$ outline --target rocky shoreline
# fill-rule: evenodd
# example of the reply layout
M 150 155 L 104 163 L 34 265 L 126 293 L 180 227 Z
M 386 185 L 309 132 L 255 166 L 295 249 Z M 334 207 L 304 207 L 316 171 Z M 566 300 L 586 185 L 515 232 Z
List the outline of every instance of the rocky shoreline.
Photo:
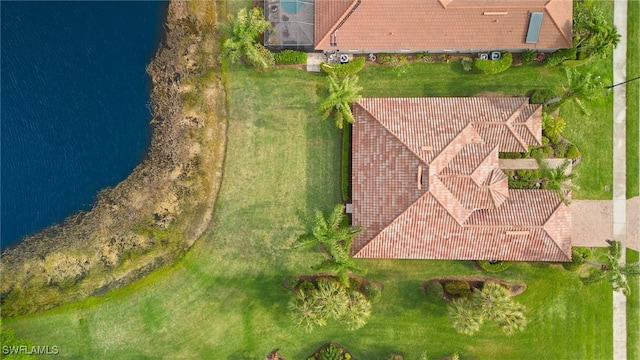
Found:
M 123 286 L 162 266 L 173 263 L 207 230 L 221 181 L 226 139 L 226 106 L 220 66 L 217 59 L 218 39 L 216 32 L 217 3 L 209 1 L 172 1 L 168 8 L 164 40 L 147 70 L 152 80 L 151 107 L 153 115 L 151 145 L 146 157 L 122 183 L 99 193 L 92 209 L 69 217 L 64 222 L 27 237 L 16 246 L 4 250 L 1 257 L 2 284 L 0 298 L 4 317 L 34 312 L 91 296 L 104 294 L 111 289 Z

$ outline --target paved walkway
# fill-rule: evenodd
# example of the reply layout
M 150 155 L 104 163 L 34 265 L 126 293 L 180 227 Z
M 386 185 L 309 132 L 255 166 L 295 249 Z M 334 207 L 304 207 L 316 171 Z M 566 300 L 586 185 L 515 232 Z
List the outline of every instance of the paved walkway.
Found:
M 613 238 L 613 200 L 572 200 L 570 205 L 572 212 L 572 243 L 575 246 L 592 247 L 608 247 L 606 240 Z M 640 236 L 639 232 L 640 224 L 640 196 L 626 201 L 626 219 L 627 247 L 640 251 Z
M 621 242 L 622 250 L 621 262 L 626 262 L 625 249 L 627 244 L 626 237 L 626 155 L 626 85 L 613 87 L 613 90 L 613 190 L 613 239 Z M 627 0 L 614 0 L 614 23 L 621 36 L 620 42 L 613 52 L 613 85 L 626 81 L 627 24 Z M 613 359 L 618 360 L 627 360 L 627 330 L 626 307 L 626 297 L 619 292 L 613 292 Z

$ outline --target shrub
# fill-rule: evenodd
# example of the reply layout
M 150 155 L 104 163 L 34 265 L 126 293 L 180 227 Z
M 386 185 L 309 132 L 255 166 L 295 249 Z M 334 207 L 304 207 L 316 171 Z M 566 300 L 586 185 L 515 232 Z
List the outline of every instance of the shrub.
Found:
M 539 89 L 534 91 L 530 98 L 529 102 L 532 104 L 545 104 L 552 100 L 553 99 L 559 97 L 559 94 L 555 91 L 551 89 Z
M 546 53 L 540 52 L 538 52 L 535 61 L 539 62 L 543 62 L 546 58 Z
M 571 144 L 569 142 L 565 141 L 561 141 L 556 145 L 555 152 L 555 156 L 561 158 L 565 157 L 568 149 L 569 148 Z
M 464 70 L 468 72 L 472 70 L 473 68 L 473 61 L 471 58 L 467 57 L 463 57 L 461 60 L 461 63 Z
M 522 154 L 519 152 L 499 152 L 499 158 L 504 159 L 518 159 L 522 158 Z
M 393 354 L 386 357 L 385 360 L 404 360 L 404 356 L 400 354 Z
M 307 55 L 305 52 L 287 49 L 280 52 L 274 54 L 275 62 L 279 64 L 306 64 L 307 60 Z
M 451 59 L 451 54 L 447 53 L 441 53 L 439 57 L 441 62 L 448 63 Z
M 546 145 L 549 144 L 550 140 L 549 138 L 543 135 L 541 139 L 542 145 Z
M 349 289 L 359 290 L 361 285 L 360 281 L 358 279 L 350 277 L 349 279 L 348 286 Z
M 576 146 L 573 144 L 571 144 L 567 150 L 566 155 L 567 158 L 574 159 L 580 157 L 580 153 Z
M 376 304 L 374 303 L 380 302 L 379 301 L 381 297 L 381 292 L 380 288 L 376 285 L 372 283 L 368 282 L 364 287 L 364 294 L 371 304 Z
M 348 63 L 344 64 L 329 64 L 325 62 L 321 63 L 320 67 L 323 72 L 327 74 L 332 74 L 339 77 L 344 77 L 358 73 L 364 66 L 366 59 L 363 57 L 357 57 Z
M 545 134 L 553 144 L 558 144 L 560 141 L 560 134 L 551 134 L 545 133 Z
M 427 50 L 426 52 L 422 52 L 417 54 L 417 58 L 425 62 L 430 62 L 432 61 L 432 57 L 430 53 Z
M 526 49 L 521 55 L 521 60 L 525 65 L 529 65 L 533 63 L 536 59 L 537 55 L 536 51 L 535 51 L 531 49 Z
M 305 280 L 304 280 L 298 285 L 298 289 L 304 291 L 304 292 L 308 292 L 316 289 L 316 287 L 312 282 Z
M 425 294 L 428 299 L 434 301 L 438 300 L 442 300 L 444 295 L 444 291 L 442 285 L 438 282 L 434 282 L 427 284 L 425 287 Z
M 446 282 L 444 286 L 444 290 L 448 293 L 454 295 L 461 295 L 466 296 L 471 294 L 470 286 L 468 282 L 460 280 L 455 280 Z
M 505 52 L 500 60 L 486 60 L 478 58 L 474 58 L 474 68 L 478 73 L 487 74 L 494 74 L 502 72 L 506 70 L 511 66 L 512 62 L 512 54 L 508 52 Z
M 513 263 L 509 261 L 500 261 L 493 263 L 490 262 L 486 260 L 481 260 L 477 262 L 480 267 L 485 271 L 489 272 L 494 273 L 500 272 L 505 270 L 512 266 Z
M 552 156 L 554 151 L 554 149 L 550 146 L 544 146 L 546 147 L 542 147 L 542 152 L 545 158 L 548 158 Z
M 572 251 L 572 257 L 571 262 L 563 262 L 562 264 L 563 268 L 569 271 L 576 271 L 581 268 L 583 264 L 584 264 L 586 259 L 574 248 Z
M 573 48 L 569 49 L 561 49 L 556 51 L 547 57 L 545 61 L 545 66 L 555 66 L 560 65 L 563 61 L 568 60 L 576 60 L 576 50 Z

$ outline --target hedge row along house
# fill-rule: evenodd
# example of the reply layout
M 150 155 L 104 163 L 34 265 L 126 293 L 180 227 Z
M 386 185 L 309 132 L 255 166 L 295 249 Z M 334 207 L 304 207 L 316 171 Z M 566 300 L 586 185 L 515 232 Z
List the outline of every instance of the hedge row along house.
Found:
M 520 52 L 526 49 L 535 49 L 539 51 L 549 51 L 572 47 L 572 0 L 265 0 L 265 16 L 273 25 L 265 38 L 265 44 L 277 47 L 303 48 L 311 51 L 361 53 L 405 52 L 412 53 L 428 51 L 434 53 L 452 52 L 467 53 L 485 52 L 493 50 Z
M 571 211 L 553 191 L 536 189 L 524 190 L 508 189 L 508 178 L 499 167 L 498 152 L 526 152 L 529 146 L 541 144 L 541 105 L 530 105 L 527 97 L 474 98 L 365 98 L 354 104 L 353 111 L 357 122 L 353 125 L 352 158 L 352 223 L 365 229 L 354 241 L 352 249 L 355 258 L 490 260 L 533 261 L 571 261 Z

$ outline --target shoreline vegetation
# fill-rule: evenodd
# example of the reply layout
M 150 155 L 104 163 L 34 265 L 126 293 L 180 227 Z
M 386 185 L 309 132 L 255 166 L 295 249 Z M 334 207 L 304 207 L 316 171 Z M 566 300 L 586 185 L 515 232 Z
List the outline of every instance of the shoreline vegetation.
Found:
M 217 55 L 219 46 L 216 29 L 217 13 L 216 1 L 171 1 L 168 7 L 163 40 L 147 69 L 153 84 L 151 95 L 152 123 L 151 145 L 145 158 L 123 182 L 99 193 L 91 210 L 70 216 L 63 223 L 55 225 L 27 237 L 17 245 L 4 250 L 1 257 L 2 286 L 0 296 L 3 317 L 32 313 L 89 297 L 102 295 L 112 289 L 121 287 L 143 277 L 154 270 L 173 263 L 182 256 L 209 227 L 215 202 L 221 183 L 227 131 L 226 97 L 221 78 L 221 70 Z

